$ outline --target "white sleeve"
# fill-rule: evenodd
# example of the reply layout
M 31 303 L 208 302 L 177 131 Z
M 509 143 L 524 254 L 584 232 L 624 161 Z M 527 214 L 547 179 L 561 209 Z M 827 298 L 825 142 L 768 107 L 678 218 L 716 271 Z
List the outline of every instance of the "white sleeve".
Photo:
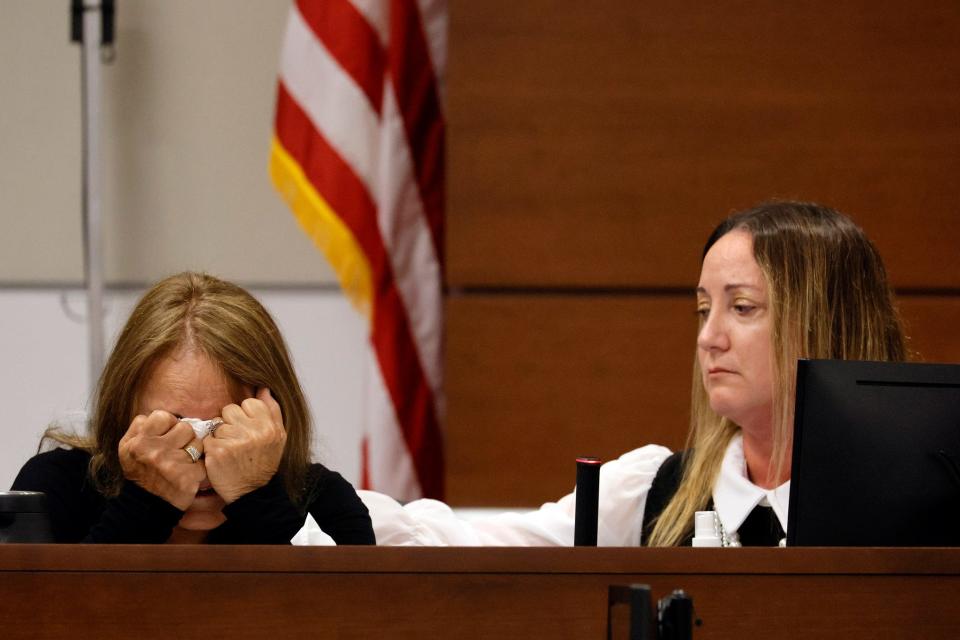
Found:
M 526 512 L 506 512 L 485 518 L 468 521 L 458 518 L 448 505 L 435 500 L 421 499 L 402 506 L 388 496 L 370 491 L 357 491 L 360 497 L 369 509 L 378 545 L 429 546 L 572 546 L 574 535 L 575 493 L 568 494 L 558 501 L 544 504 L 537 510 Z M 625 454 L 601 467 L 598 524 L 598 546 L 639 546 L 646 497 L 657 470 L 670 453 L 668 449 L 655 445 L 649 445 Z

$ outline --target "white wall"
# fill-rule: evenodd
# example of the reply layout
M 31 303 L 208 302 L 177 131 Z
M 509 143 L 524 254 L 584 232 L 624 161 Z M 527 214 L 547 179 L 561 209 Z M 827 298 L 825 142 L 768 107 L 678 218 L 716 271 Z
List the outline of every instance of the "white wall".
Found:
M 331 272 L 270 185 L 266 167 L 272 131 L 280 45 L 290 0 L 121 0 L 117 3 L 116 58 L 112 64 L 102 66 L 104 270 L 109 283 L 144 283 L 184 269 L 207 270 L 237 282 L 267 284 L 312 284 L 332 282 Z M 69 2 L 65 0 L 0 0 L 0 284 L 73 283 L 82 282 L 80 47 L 69 42 Z
M 36 451 L 41 433 L 52 421 L 87 409 L 88 398 L 86 325 L 78 317 L 86 311 L 83 291 L 76 288 L 0 288 L 0 402 L 4 408 L 0 431 L 0 491 L 8 489 L 21 465 Z M 361 401 L 365 345 L 365 326 L 340 293 L 328 288 L 250 289 L 273 315 L 285 337 L 310 406 L 316 427 L 314 455 L 353 482 L 358 481 Z M 141 292 L 131 290 L 111 293 L 107 300 L 107 333 L 112 341 Z

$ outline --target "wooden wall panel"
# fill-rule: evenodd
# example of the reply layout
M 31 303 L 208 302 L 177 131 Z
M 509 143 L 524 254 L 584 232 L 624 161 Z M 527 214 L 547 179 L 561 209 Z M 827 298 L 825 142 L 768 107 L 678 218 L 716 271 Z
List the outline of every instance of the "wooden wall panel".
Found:
M 946 0 L 904 6 L 891 0 L 733 3 L 678 2 L 667 5 L 626 0 L 605 0 L 601 5 L 547 0 L 451 0 L 450 52 L 447 94 L 449 132 L 448 277 L 448 480 L 450 502 L 463 505 L 536 504 L 568 491 L 574 480 L 573 457 L 591 452 L 606 459 L 650 441 L 678 448 L 685 440 L 695 325 L 690 296 L 676 294 L 694 286 L 702 244 L 713 226 L 730 212 L 769 198 L 798 198 L 828 203 L 852 215 L 878 244 L 895 286 L 910 292 L 899 300 L 913 352 L 926 361 L 960 362 L 960 179 L 960 4 Z
M 775 196 L 825 201 L 853 215 L 877 242 L 899 287 L 960 287 L 960 270 L 954 268 L 960 245 L 960 180 L 960 4 L 945 0 L 904 5 L 890 0 L 734 3 L 679 2 L 667 4 L 606 0 L 601 5 L 547 0 L 451 1 L 449 84 L 449 281 L 453 284 L 687 286 L 708 229 L 729 212 Z
M 449 399 L 447 429 L 448 501 L 457 505 L 536 505 L 570 491 L 575 479 L 574 459 L 579 455 L 596 455 L 606 460 L 646 443 L 659 443 L 675 449 L 682 446 L 687 433 L 691 373 L 696 326 L 692 296 L 514 296 L 478 295 L 448 298 L 447 388 Z M 912 337 L 911 347 L 930 361 L 960 362 L 960 298 L 904 296 L 899 302 Z
M 696 324 L 693 299 L 661 296 L 639 297 L 468 296 L 448 299 L 447 387 L 449 399 L 447 427 L 448 500 L 460 505 L 535 504 L 570 491 L 574 483 L 575 457 L 593 454 L 607 460 L 644 443 L 656 442 L 677 448 L 687 432 L 690 382 Z
M 900 296 L 899 301 L 899 308 L 908 338 L 908 347 L 914 360 L 931 362 L 960 363 L 960 296 Z

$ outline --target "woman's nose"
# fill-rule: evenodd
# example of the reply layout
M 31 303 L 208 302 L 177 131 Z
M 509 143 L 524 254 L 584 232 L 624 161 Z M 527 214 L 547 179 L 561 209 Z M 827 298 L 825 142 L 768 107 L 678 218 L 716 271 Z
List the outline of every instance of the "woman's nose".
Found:
M 706 351 L 725 350 L 729 347 L 729 339 L 723 326 L 722 318 L 712 309 L 708 314 L 702 325 L 698 334 L 697 343 L 698 347 Z

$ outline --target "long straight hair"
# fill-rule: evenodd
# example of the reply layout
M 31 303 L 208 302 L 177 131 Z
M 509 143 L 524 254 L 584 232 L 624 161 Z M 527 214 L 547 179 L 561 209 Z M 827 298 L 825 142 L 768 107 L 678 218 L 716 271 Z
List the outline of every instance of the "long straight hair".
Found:
M 240 287 L 206 274 L 186 272 L 166 278 L 154 285 L 137 304 L 120 334 L 99 381 L 89 435 L 70 434 L 50 428 L 44 436 L 57 442 L 85 450 L 91 454 L 89 474 L 100 492 L 108 496 L 118 495 L 124 479 L 118 452 L 119 442 L 132 421 L 143 388 L 157 363 L 184 348 L 197 349 L 219 367 L 233 389 L 268 387 L 281 408 L 287 438 L 279 470 L 284 475 L 287 493 L 296 501 L 302 493 L 310 460 L 311 422 L 308 408 L 280 332 L 270 315 L 256 299 Z
M 731 216 L 714 229 L 703 250 L 703 257 L 723 235 L 741 228 L 753 237 L 753 255 L 763 274 L 769 293 L 774 378 L 771 473 L 780 478 L 791 448 L 797 359 L 816 358 L 897 361 L 906 359 L 904 335 L 880 254 L 861 229 L 842 213 L 816 204 L 797 202 L 771 202 Z M 711 410 L 698 359 L 694 357 L 690 429 L 682 478 L 678 490 L 657 519 L 649 541 L 649 546 L 674 546 L 680 544 L 691 532 L 694 513 L 707 506 L 727 447 L 740 427 Z

